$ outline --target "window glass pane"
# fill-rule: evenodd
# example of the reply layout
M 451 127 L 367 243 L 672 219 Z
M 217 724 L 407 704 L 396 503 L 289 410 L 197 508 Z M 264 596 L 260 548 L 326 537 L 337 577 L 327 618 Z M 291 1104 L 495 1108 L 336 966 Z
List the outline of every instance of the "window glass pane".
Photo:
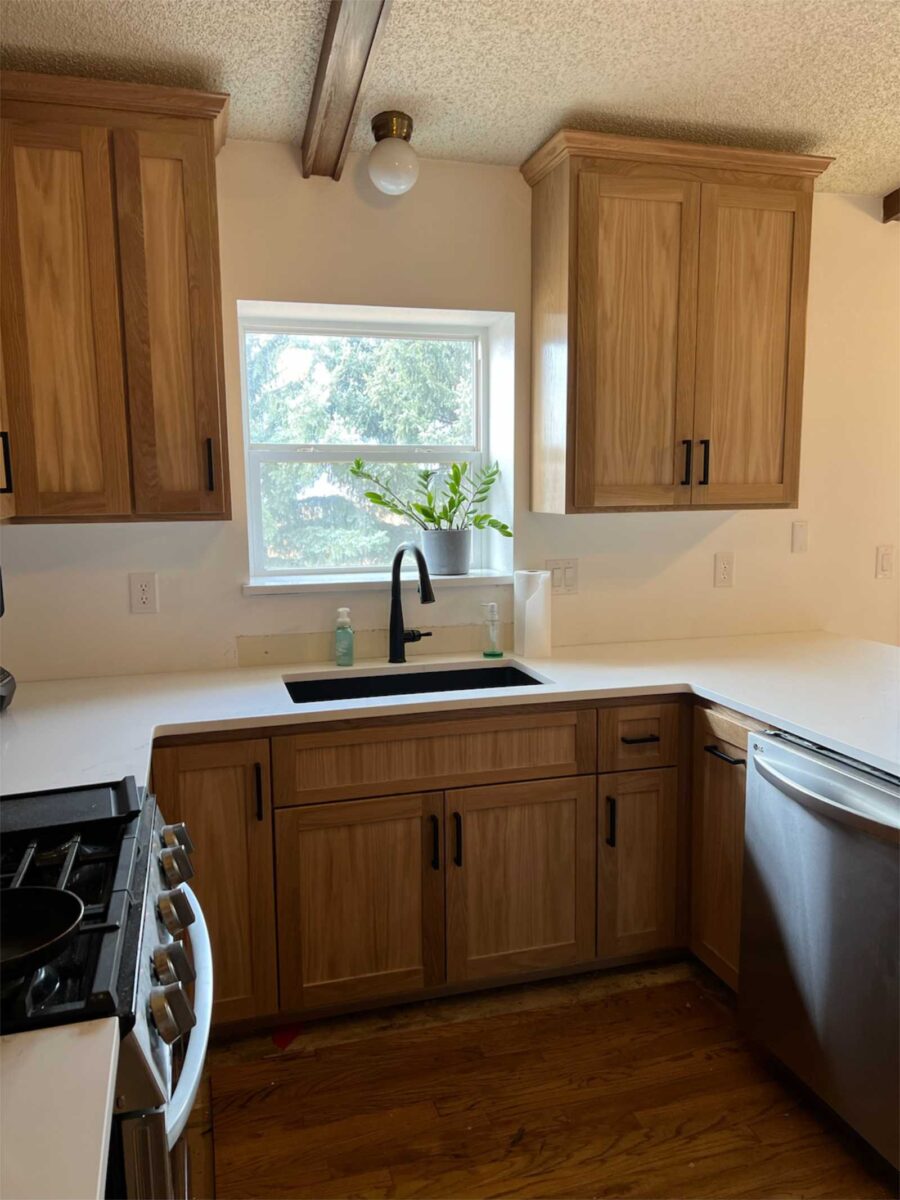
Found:
M 332 336 L 292 333 L 262 333 L 247 331 L 245 343 L 250 433 L 252 443 L 362 445 L 475 445 L 475 342 L 470 338 L 456 339 L 402 337 Z
M 367 501 L 362 494 L 365 489 L 350 477 L 347 463 L 292 463 L 261 462 L 260 476 L 264 569 L 268 571 L 291 571 L 358 567 L 364 569 L 389 565 L 399 542 L 413 538 L 418 527 Z M 379 477 L 389 476 L 395 489 L 405 497 L 413 495 L 416 473 L 426 463 L 378 464 Z

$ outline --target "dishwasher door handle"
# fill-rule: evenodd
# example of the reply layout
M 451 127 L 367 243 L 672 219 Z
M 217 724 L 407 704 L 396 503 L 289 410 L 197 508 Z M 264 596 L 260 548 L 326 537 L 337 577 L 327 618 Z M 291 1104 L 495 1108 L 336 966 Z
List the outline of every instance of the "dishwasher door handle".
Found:
M 893 844 L 900 844 L 900 828 L 892 824 L 849 808 L 814 792 L 776 769 L 760 755 L 754 755 L 755 768 L 761 776 L 789 798 L 821 816 Z

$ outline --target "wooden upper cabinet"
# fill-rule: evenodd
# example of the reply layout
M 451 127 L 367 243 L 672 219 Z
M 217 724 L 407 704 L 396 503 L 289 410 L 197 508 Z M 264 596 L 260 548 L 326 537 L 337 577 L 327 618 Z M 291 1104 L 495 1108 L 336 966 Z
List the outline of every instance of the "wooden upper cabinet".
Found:
M 272 811 L 268 740 L 255 739 L 158 749 L 153 754 L 153 784 L 161 812 L 167 822 L 185 822 L 194 845 L 193 861 L 197 875 L 190 881 L 208 922 L 214 961 L 214 1020 L 230 1021 L 274 1013 L 278 1009 Z
M 97 126 L 59 123 L 49 118 L 24 121 L 5 119 L 2 123 L 2 316 L 9 445 L 17 516 L 110 516 L 127 514 L 131 507 L 111 164 L 107 132 Z
M 2 151 L 2 317 L 8 432 L 17 519 L 119 519 L 131 517 L 221 517 L 229 515 L 214 157 L 223 134 L 227 97 L 174 89 L 5 72 L 0 77 L 4 113 Z
M 562 130 L 521 168 L 532 189 L 533 349 L 532 509 L 560 513 L 636 508 L 730 507 L 797 504 L 806 296 L 813 182 L 831 159 Z
M 210 198 L 214 189 L 214 162 L 201 128 L 185 134 L 117 129 L 114 139 L 131 429 L 132 466 L 136 512 L 143 514 L 224 513 L 223 438 L 218 367 L 221 346 L 217 273 L 217 235 Z
M 703 188 L 701 218 L 698 335 L 694 435 L 702 457 L 693 479 L 693 504 L 710 505 L 789 503 L 797 498 L 806 305 L 812 197 L 808 192 L 706 184 Z
M 637 179 L 587 169 L 578 176 L 578 254 L 577 285 L 575 495 L 579 508 L 643 505 L 670 506 L 690 496 L 690 483 L 683 483 L 684 446 L 691 439 L 699 201 L 700 185 L 677 180 Z
M 591 960 L 595 954 L 595 777 L 575 777 L 450 791 L 446 793 L 447 855 L 447 982 L 464 982 L 568 966 Z

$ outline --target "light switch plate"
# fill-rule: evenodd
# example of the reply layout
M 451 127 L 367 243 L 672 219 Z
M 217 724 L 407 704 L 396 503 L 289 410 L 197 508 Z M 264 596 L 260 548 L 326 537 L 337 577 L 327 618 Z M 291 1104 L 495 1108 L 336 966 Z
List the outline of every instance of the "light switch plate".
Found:
M 791 536 L 791 553 L 805 553 L 808 548 L 808 522 L 799 520 L 792 523 Z
M 565 558 L 563 559 L 545 559 L 545 569 L 551 572 L 551 594 L 566 595 L 578 594 L 578 558 Z
M 722 551 L 716 553 L 714 559 L 714 587 L 733 587 L 734 576 L 735 556 L 733 551 Z
M 895 547 L 890 544 L 884 544 L 876 547 L 876 562 L 875 575 L 876 579 L 884 579 L 888 580 L 893 579 L 895 570 Z

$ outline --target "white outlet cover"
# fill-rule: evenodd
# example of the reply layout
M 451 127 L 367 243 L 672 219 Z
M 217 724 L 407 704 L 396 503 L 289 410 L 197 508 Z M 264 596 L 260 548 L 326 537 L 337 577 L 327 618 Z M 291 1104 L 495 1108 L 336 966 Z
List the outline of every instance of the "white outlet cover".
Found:
M 730 588 L 734 585 L 735 556 L 733 551 L 720 551 L 714 555 L 714 587 Z
M 131 613 L 140 615 L 155 614 L 159 613 L 158 584 L 156 572 L 137 572 L 128 574 L 129 588 L 130 609 Z
M 791 534 L 791 553 L 805 553 L 808 549 L 808 522 L 797 520 L 792 523 Z
M 875 578 L 888 580 L 893 579 L 895 570 L 895 547 L 891 544 L 883 544 L 876 547 L 876 559 Z

